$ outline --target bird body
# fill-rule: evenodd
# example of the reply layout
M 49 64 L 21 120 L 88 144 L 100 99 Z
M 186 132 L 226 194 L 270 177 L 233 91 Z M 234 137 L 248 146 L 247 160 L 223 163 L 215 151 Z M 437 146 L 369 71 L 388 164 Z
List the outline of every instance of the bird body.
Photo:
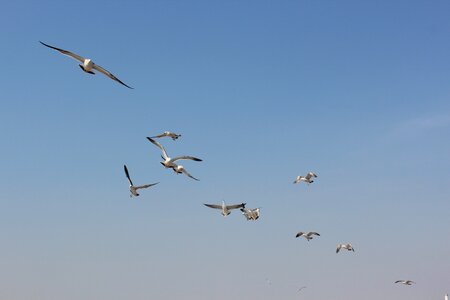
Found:
M 313 239 L 314 234 L 316 236 L 320 236 L 320 234 L 316 232 L 310 232 L 304 233 L 306 232 L 299 232 L 296 234 L 296 238 L 301 237 L 303 237 L 307 239 L 308 242 L 310 240 Z
M 355 251 L 352 245 L 348 243 L 349 244 L 338 244 L 336 251 L 337 254 L 340 250 L 341 249 L 345 249 L 349 251 L 353 251 L 353 252 Z
M 231 210 L 241 208 L 245 208 L 246 203 L 244 203 L 233 205 L 226 205 L 224 200 L 223 200 L 221 205 L 213 204 L 204 204 L 205 206 L 216 209 L 220 209 L 221 210 L 221 214 L 225 217 L 229 215 L 231 212 Z

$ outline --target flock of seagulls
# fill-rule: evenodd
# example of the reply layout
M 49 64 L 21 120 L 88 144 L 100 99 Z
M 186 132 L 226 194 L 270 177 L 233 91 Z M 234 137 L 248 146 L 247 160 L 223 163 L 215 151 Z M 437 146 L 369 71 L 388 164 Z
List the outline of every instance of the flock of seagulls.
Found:
M 159 162 L 167 169 L 171 169 L 177 174 L 183 174 L 194 180 L 200 181 L 185 170 L 186 169 L 178 162 L 183 160 L 187 161 L 189 160 L 199 162 L 203 160 L 193 156 L 179 156 L 172 158 L 168 155 L 165 149 L 156 139 L 160 139 L 165 137 L 169 137 L 174 141 L 178 139 L 182 135 L 167 131 L 163 132 L 163 133 L 147 138 L 152 144 L 159 148 L 163 161 Z M 85 58 L 75 53 L 52 46 L 40 41 L 42 45 L 57 51 L 80 62 L 79 66 L 84 72 L 95 75 L 94 71 L 97 71 L 128 88 L 134 89 L 123 82 L 107 70 L 96 64 L 90 58 Z M 221 204 L 203 204 L 207 207 L 214 209 L 220 210 L 223 217 L 227 217 L 235 209 L 239 209 L 247 220 L 257 221 L 260 216 L 260 208 L 256 208 L 252 209 L 246 208 L 246 203 L 227 205 L 223 200 Z M 149 188 L 158 184 L 160 182 L 136 186 L 132 182 L 127 166 L 124 164 L 124 171 L 129 183 L 130 197 L 137 197 L 141 195 L 137 191 Z M 308 185 L 314 182 L 314 179 L 318 177 L 315 173 L 310 171 L 304 176 L 300 175 L 295 178 L 294 184 L 304 182 Z M 312 231 L 308 232 L 300 232 L 296 234 L 295 238 L 304 237 L 308 242 L 316 236 L 320 236 L 320 234 Z M 336 253 L 339 253 L 341 249 L 354 252 L 353 244 L 348 243 L 344 244 L 337 244 Z M 394 282 L 410 286 L 416 283 L 411 280 L 398 280 Z M 303 286 L 297 290 L 299 292 L 307 286 Z M 446 295 L 444 300 L 448 300 L 448 295 Z M 267 280 L 269 285 L 271 282 Z

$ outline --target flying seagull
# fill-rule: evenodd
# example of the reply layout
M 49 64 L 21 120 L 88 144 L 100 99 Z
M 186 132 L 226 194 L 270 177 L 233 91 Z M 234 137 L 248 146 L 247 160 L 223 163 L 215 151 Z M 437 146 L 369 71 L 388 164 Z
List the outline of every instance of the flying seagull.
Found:
M 151 137 L 151 138 L 155 138 L 170 137 L 174 140 L 175 140 L 182 136 L 179 134 L 174 133 L 169 131 L 166 131 L 161 134 L 156 136 Z
M 410 280 L 398 280 L 394 282 L 396 283 L 400 283 L 406 285 L 410 285 L 415 284 L 415 282 Z
M 242 208 L 240 209 L 242 213 L 246 218 L 248 220 L 257 220 L 259 218 L 260 214 L 260 208 L 250 209 L 244 208 Z
M 131 179 L 126 165 L 124 165 L 124 169 L 125 173 L 130 185 L 129 187 L 130 191 L 130 199 L 132 196 L 136 196 L 136 197 L 140 195 L 137 191 L 138 189 L 142 189 L 150 187 L 155 185 L 159 183 L 159 182 L 151 184 L 144 185 L 138 186 L 134 186 Z
M 354 253 L 354 249 L 351 244 L 338 244 L 336 251 L 337 254 L 340 250 L 341 249 L 345 249 L 349 251 L 353 251 Z
M 175 161 L 180 160 L 185 160 L 202 161 L 201 159 L 191 156 L 181 156 L 173 158 L 171 158 L 168 156 L 166 151 L 162 145 L 156 141 L 149 137 L 147 137 L 148 140 L 156 146 L 162 151 L 162 155 L 161 156 L 164 160 L 163 162 L 159 162 L 166 168 L 170 168 L 175 172 L 178 174 L 183 173 L 189 177 L 198 181 L 198 180 L 199 179 L 195 178 L 186 171 L 183 166 L 175 164 Z
M 320 236 L 320 234 L 316 232 L 310 232 L 306 233 L 302 232 L 298 232 L 296 235 L 296 238 L 301 237 L 301 236 L 306 238 L 309 243 L 309 240 L 313 239 L 313 235 Z
M 76 54 L 66 50 L 51 46 L 40 41 L 41 44 L 45 46 L 58 51 L 63 54 L 73 58 L 74 59 L 82 63 L 83 64 L 79 64 L 80 68 L 85 72 L 91 74 L 96 74 L 92 71 L 95 70 L 102 73 L 107 76 L 123 85 L 131 89 L 134 89 L 120 80 L 111 73 L 105 69 L 96 64 L 90 59 L 82 57 Z
M 244 203 L 233 205 L 226 205 L 224 200 L 223 202 L 222 200 L 222 205 L 212 204 L 204 204 L 205 206 L 216 209 L 220 209 L 221 210 L 221 214 L 225 217 L 229 215 L 231 212 L 231 210 L 241 208 L 245 208 L 246 203 Z
M 294 182 L 292 183 L 296 184 L 303 181 L 308 184 L 312 183 L 315 181 L 312 179 L 317 178 L 317 176 L 316 174 L 312 172 L 308 172 L 306 176 L 300 176 L 302 175 L 297 176 Z

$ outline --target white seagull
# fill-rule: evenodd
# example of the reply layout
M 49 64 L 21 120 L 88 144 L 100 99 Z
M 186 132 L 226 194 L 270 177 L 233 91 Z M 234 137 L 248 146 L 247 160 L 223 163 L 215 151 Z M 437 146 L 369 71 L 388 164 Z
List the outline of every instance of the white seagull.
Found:
M 257 220 L 259 218 L 260 214 L 260 208 L 250 209 L 244 208 L 242 208 L 240 209 L 242 213 L 246 218 L 248 220 Z
M 151 184 L 144 185 L 138 186 L 134 186 L 131 179 L 126 165 L 124 165 L 124 169 L 126 176 L 128 179 L 130 186 L 129 185 L 130 193 L 130 199 L 132 196 L 136 196 L 136 197 L 140 195 L 137 191 L 138 189 L 142 189 L 150 187 L 155 185 L 159 183 L 159 182 Z
M 92 71 L 94 70 L 98 71 L 102 73 L 110 78 L 131 89 L 134 89 L 120 80 L 111 73 L 105 69 L 96 64 L 90 59 L 82 57 L 76 54 L 66 50 L 51 46 L 40 41 L 41 44 L 45 46 L 58 51 L 63 54 L 75 59 L 76 60 L 82 63 L 83 64 L 79 64 L 80 68 L 85 72 L 91 74 L 96 74 Z
M 174 133 L 169 131 L 166 131 L 161 134 L 156 136 L 151 137 L 151 138 L 155 138 L 170 137 L 174 140 L 175 140 L 182 136 L 179 134 Z
M 316 232 L 299 232 L 296 234 L 296 238 L 301 237 L 301 236 L 306 238 L 309 243 L 309 240 L 313 239 L 313 235 L 320 236 L 320 234 Z
M 186 171 L 183 166 L 175 164 L 175 161 L 180 160 L 186 160 L 201 161 L 203 160 L 192 156 L 181 156 L 173 158 L 171 158 L 168 156 L 166 151 L 162 145 L 156 141 L 149 137 L 147 137 L 148 140 L 155 145 L 162 151 L 162 155 L 161 156 L 164 160 L 163 162 L 159 162 L 166 168 L 170 168 L 175 172 L 178 174 L 183 173 L 189 177 L 198 181 L 198 180 L 199 179 L 195 178 Z
M 410 280 L 398 280 L 393 283 L 400 283 L 406 285 L 410 285 L 415 284 L 415 282 Z
M 341 248 L 344 249 L 348 250 L 349 251 L 353 251 L 353 252 L 355 251 L 353 247 L 350 243 L 346 244 L 338 244 L 336 251 L 337 254 L 339 252 Z
M 297 176 L 294 182 L 292 183 L 296 184 L 302 181 L 303 181 L 308 184 L 312 183 L 315 181 L 312 179 L 317 178 L 317 176 L 316 174 L 312 172 L 308 172 L 306 176 L 300 176 L 302 175 Z
M 244 203 L 233 205 L 226 205 L 224 200 L 223 202 L 222 200 L 222 205 L 212 204 L 204 204 L 205 206 L 216 209 L 220 209 L 221 210 L 221 214 L 225 217 L 229 215 L 231 210 L 241 208 L 245 208 L 246 203 Z

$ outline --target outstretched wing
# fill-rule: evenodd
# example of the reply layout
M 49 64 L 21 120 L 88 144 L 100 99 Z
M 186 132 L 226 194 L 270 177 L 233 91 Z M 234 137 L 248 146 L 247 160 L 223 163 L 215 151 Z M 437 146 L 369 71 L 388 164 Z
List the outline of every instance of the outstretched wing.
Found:
M 163 157 L 164 159 L 168 159 L 169 158 L 166 152 L 166 151 L 162 145 L 156 141 L 149 137 L 147 137 L 148 140 L 159 148 L 162 152 Z
M 182 173 L 183 173 L 189 177 L 197 181 L 198 181 L 200 180 L 194 177 L 190 174 L 184 169 L 183 168 Z
M 211 204 L 204 204 L 205 206 L 216 209 L 222 209 L 222 206 L 221 205 Z
M 180 157 L 176 157 L 172 159 L 172 162 L 174 162 L 178 160 L 188 160 L 201 161 L 203 160 L 195 157 L 189 156 L 178 156 Z
M 135 187 L 136 191 L 138 189 L 140 189 L 148 188 L 155 185 L 159 183 L 160 182 L 149 184 L 138 186 Z
M 84 62 L 85 59 L 82 57 L 76 54 L 69 51 L 65 50 L 55 47 L 49 45 L 44 43 L 41 41 L 39 41 L 41 44 L 45 46 L 58 51 L 63 54 L 75 59 L 81 62 Z
M 245 208 L 246 203 L 240 203 L 242 204 L 231 205 L 227 205 L 226 207 L 228 210 L 241 208 Z
M 150 138 L 160 138 L 168 136 L 166 132 L 163 133 L 152 137 Z
M 320 236 L 320 234 L 316 232 L 310 232 L 306 235 L 310 236 L 313 235 Z
M 301 232 L 299 232 L 296 234 L 296 238 L 297 238 L 303 235 L 305 233 Z
M 126 165 L 124 165 L 124 170 L 127 178 L 131 186 L 133 186 L 133 184 L 130 178 L 128 170 Z
M 93 63 L 93 68 L 98 71 L 109 77 L 114 80 L 127 87 L 128 88 L 133 89 L 133 88 L 129 86 L 120 80 L 111 73 L 105 69 L 98 65 L 94 64 Z

